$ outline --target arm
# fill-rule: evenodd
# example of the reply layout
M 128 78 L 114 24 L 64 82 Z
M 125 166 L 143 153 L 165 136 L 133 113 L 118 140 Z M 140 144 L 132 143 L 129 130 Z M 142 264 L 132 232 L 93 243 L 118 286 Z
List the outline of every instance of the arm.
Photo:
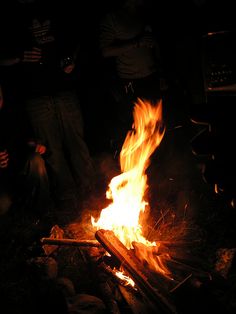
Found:
M 27 50 L 22 53 L 22 56 L 3 57 L 0 58 L 0 66 L 9 66 L 17 64 L 21 62 L 38 62 L 41 60 L 42 56 L 42 52 L 40 48 L 34 47 L 33 46 L 32 50 Z
M 9 155 L 6 149 L 1 151 L 0 152 L 0 169 L 4 169 L 8 167 L 9 157 Z
M 112 15 L 107 15 L 100 24 L 100 46 L 101 52 L 103 57 L 115 57 L 120 55 L 130 50 L 138 49 L 142 47 L 151 48 L 155 47 L 155 41 L 151 33 L 147 31 L 133 38 L 126 40 L 122 40 L 117 41 L 116 37 L 116 33 L 115 29 Z
M 69 74 L 73 71 L 76 65 L 78 56 L 79 54 L 80 49 L 80 45 L 78 43 L 77 45 L 71 54 L 66 55 L 66 56 L 61 59 L 61 67 L 64 72 L 64 73 Z
M 30 139 L 29 141 L 28 139 L 27 145 L 33 149 L 33 151 L 39 153 L 41 155 L 43 155 L 46 151 L 46 146 L 41 143 L 37 142 L 36 140 Z
M 109 57 L 118 56 L 129 50 L 138 48 L 139 46 L 139 44 L 137 40 L 135 40 L 131 39 L 133 40 L 128 40 L 124 42 L 118 44 L 114 44 L 108 47 L 105 47 L 101 49 L 101 51 L 104 58 Z
M 12 57 L 10 58 L 6 58 L 0 59 L 0 66 L 8 66 L 16 64 L 20 62 L 20 58 L 18 57 Z
M 9 154 L 6 149 L 1 151 L 0 152 L 0 169 L 6 169 L 8 167 L 9 161 Z M 29 141 L 28 145 L 33 148 L 35 152 L 41 154 L 39 155 L 43 155 L 46 151 L 46 147 L 44 145 L 30 142 Z
M 115 32 L 114 23 L 112 15 L 108 15 L 101 21 L 100 26 L 100 47 L 101 53 L 104 58 L 109 57 L 114 57 L 118 56 L 131 49 L 133 49 L 137 48 L 138 44 L 137 40 L 132 39 L 130 40 L 126 40 L 118 42 L 116 41 L 116 37 Z

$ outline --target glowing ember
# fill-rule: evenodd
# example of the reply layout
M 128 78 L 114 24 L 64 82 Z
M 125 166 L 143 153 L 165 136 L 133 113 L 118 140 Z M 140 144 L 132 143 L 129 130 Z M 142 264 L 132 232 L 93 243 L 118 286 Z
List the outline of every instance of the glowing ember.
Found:
M 150 157 L 155 150 L 159 145 L 164 135 L 164 130 L 162 122 L 162 103 L 161 99 L 154 107 L 150 102 L 139 99 L 134 108 L 134 121 L 132 130 L 128 132 L 120 154 L 120 165 L 122 173 L 111 180 L 106 196 L 109 199 L 113 201 L 109 206 L 101 211 L 100 218 L 96 221 L 92 216 L 92 224 L 98 229 L 112 230 L 115 234 L 126 247 L 130 250 L 133 241 L 142 243 L 148 246 L 153 246 L 157 243 L 152 243 L 145 239 L 142 233 L 142 229 L 140 219 L 140 213 L 144 212 L 148 203 L 143 199 L 147 188 L 147 177 L 145 172 L 150 163 Z
M 129 277 L 125 275 L 124 274 L 123 272 L 119 271 L 117 271 L 116 274 L 117 277 L 121 279 L 125 282 L 126 282 L 127 285 L 131 285 L 133 288 L 135 285 L 135 284 L 133 280 Z

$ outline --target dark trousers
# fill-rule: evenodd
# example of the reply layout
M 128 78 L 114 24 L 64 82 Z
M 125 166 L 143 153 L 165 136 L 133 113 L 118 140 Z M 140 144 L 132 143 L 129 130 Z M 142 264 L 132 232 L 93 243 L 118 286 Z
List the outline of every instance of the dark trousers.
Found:
M 49 96 L 39 96 L 28 100 L 26 104 L 26 109 L 36 136 L 47 146 L 47 152 L 45 158 L 49 171 L 49 176 L 51 184 L 56 200 L 74 199 L 80 191 L 85 190 L 90 186 L 93 173 L 93 165 L 87 145 L 84 139 L 83 128 L 83 121 L 80 109 L 78 98 L 74 91 L 66 91 L 64 92 L 59 92 Z
M 42 215 L 47 213 L 53 205 L 51 200 L 49 186 L 47 173 L 44 160 L 39 153 L 29 153 L 22 168 L 18 168 L 10 167 L 2 171 L 0 175 L 0 212 L 3 214 L 11 208 L 18 211 L 21 210 L 33 215 Z
M 132 128 L 133 120 L 133 112 L 135 104 L 138 98 L 156 103 L 161 97 L 160 84 L 160 77 L 156 72 L 146 77 L 138 79 L 121 79 L 117 78 L 111 81 L 108 85 L 109 92 L 113 100 L 111 106 L 113 107 L 111 112 L 109 121 L 110 125 L 111 142 L 113 149 L 119 152 L 122 146 L 128 131 Z

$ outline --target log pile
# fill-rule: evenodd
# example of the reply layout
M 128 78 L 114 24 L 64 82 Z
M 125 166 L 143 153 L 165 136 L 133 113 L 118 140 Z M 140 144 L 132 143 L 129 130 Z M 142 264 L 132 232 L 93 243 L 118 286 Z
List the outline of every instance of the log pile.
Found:
M 41 239 L 41 243 L 50 247 L 70 247 L 80 253 L 92 279 L 91 283 L 97 291 L 99 296 L 106 306 L 109 313 L 116 314 L 124 313 L 131 314 L 153 313 L 168 314 L 180 314 L 178 304 L 176 307 L 176 295 L 178 298 L 182 294 L 191 293 L 190 289 L 199 290 L 202 286 L 207 287 L 212 280 L 212 275 L 208 272 L 188 264 L 186 261 L 179 259 L 177 255 L 173 255 L 169 254 L 173 246 L 179 246 L 175 244 L 162 243 L 160 247 L 159 252 L 155 247 L 147 248 L 153 250 L 153 254 L 167 256 L 166 264 L 173 275 L 170 279 L 162 274 L 151 270 L 138 258 L 138 251 L 142 245 L 141 243 L 133 243 L 133 249 L 128 250 L 115 235 L 113 231 L 100 229 L 95 234 L 95 240 L 68 239 L 64 238 L 60 239 L 51 237 Z M 134 281 L 134 288 L 123 279 L 118 278 L 117 271 L 121 271 Z M 181 243 L 181 246 L 185 244 Z

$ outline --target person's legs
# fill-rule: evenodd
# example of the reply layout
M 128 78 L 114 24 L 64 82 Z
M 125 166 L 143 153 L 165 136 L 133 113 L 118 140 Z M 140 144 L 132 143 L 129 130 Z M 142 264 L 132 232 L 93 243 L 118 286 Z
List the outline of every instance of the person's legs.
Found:
M 56 110 L 57 103 L 53 97 L 43 96 L 27 101 L 27 111 L 36 136 L 43 142 L 47 149 L 45 156 L 45 160 L 46 160 L 53 192 L 57 200 L 62 200 L 75 198 L 75 193 L 76 187 L 65 157 L 62 141 L 62 131 L 60 127 Z
M 0 185 L 0 216 L 4 215 L 8 212 L 11 207 L 12 203 L 12 198 L 8 190 L 7 192 L 5 189 L 1 188 L 1 183 Z
M 1 169 L 0 176 L 0 216 L 3 215 L 7 214 L 11 215 L 16 199 L 15 197 L 17 189 L 16 185 L 17 185 L 19 170 L 19 164 L 17 164 L 13 162 L 12 162 L 10 163 L 9 163 L 8 167 L 4 169 Z
M 22 170 L 19 174 L 16 186 L 16 190 L 18 203 L 21 203 L 21 207 L 27 207 L 24 209 L 32 211 L 31 214 L 44 215 L 53 210 L 54 205 L 51 196 L 49 183 L 45 161 L 39 153 L 30 153 Z
M 10 165 L 1 178 L 0 183 L 0 216 L 8 212 L 14 216 L 20 214 L 34 216 L 35 218 L 39 218 L 53 209 L 53 203 L 50 194 L 48 178 L 44 160 L 39 153 L 30 153 L 22 150 L 22 155 L 24 155 L 24 162 L 22 159 L 20 163 Z
M 65 91 L 57 94 L 54 99 L 57 112 L 58 119 L 60 123 L 61 130 L 65 152 L 73 177 L 76 183 L 79 194 L 87 191 L 91 186 L 94 175 L 94 169 L 92 159 L 89 152 L 88 147 L 84 139 L 83 128 L 83 120 L 80 109 L 79 101 L 76 92 L 72 91 Z

